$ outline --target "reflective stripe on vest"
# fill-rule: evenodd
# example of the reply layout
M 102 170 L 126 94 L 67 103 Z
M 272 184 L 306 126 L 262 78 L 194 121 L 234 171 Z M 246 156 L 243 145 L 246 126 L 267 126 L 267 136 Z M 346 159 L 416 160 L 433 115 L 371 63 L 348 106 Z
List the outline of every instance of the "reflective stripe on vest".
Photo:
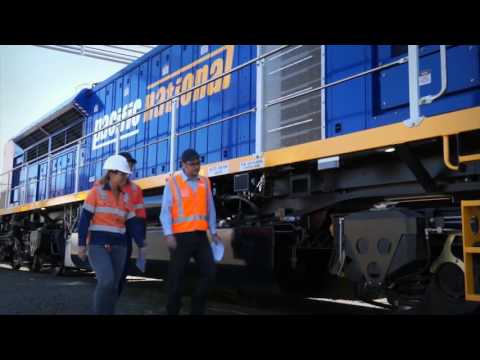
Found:
M 89 207 L 94 209 L 96 212 L 101 213 L 109 213 L 117 215 L 122 217 L 126 217 L 127 216 L 127 212 L 117 208 L 105 207 L 101 207 L 93 208 L 90 204 Z M 108 201 L 108 195 L 107 191 L 102 188 L 104 187 L 100 185 L 96 186 L 96 187 L 102 201 Z M 121 195 L 123 196 L 123 200 L 125 204 L 128 204 L 130 200 L 129 194 L 126 192 L 122 192 Z
M 178 216 L 181 217 L 182 217 L 184 213 L 183 208 L 183 202 L 180 191 L 179 186 L 175 178 L 175 176 L 172 177 L 174 187 L 176 194 L 176 198 L 178 202 L 177 206 L 178 208 Z
M 136 216 L 132 205 L 130 202 L 130 198 L 128 193 L 122 192 L 120 198 L 120 202 L 118 203 L 112 198 L 113 194 L 104 189 L 100 184 L 95 187 L 97 194 L 97 207 L 87 203 L 84 203 L 84 208 L 89 211 L 93 212 L 94 216 L 89 227 L 89 231 L 100 231 L 121 234 L 126 234 L 126 229 L 125 224 L 127 220 Z
M 208 219 L 208 217 L 203 215 L 192 215 L 194 216 L 180 217 L 179 217 L 174 220 L 173 220 L 172 224 L 178 224 L 186 222 L 197 221 L 202 220 L 207 221 Z
M 117 208 L 105 207 L 97 207 L 95 210 L 96 213 L 104 213 L 113 214 L 122 217 L 126 217 L 127 213 L 126 211 Z
M 91 224 L 89 228 L 90 231 L 103 231 L 108 232 L 121 234 L 125 234 L 127 232 L 126 231 L 125 227 L 121 228 L 113 227 L 114 226 L 103 225 Z

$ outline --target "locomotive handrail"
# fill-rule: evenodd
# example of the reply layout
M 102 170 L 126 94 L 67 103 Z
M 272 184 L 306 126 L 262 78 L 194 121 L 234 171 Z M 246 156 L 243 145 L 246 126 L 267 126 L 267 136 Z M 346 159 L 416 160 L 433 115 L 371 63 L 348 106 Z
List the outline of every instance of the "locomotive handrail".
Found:
M 271 101 L 265 104 L 265 108 L 267 108 L 282 102 L 290 100 L 316 92 L 334 86 L 338 85 L 347 81 L 355 79 L 369 74 L 378 71 L 397 65 L 402 64 L 408 61 L 408 57 L 404 57 L 392 62 L 373 68 L 359 73 L 330 83 L 307 90 L 303 91 L 296 92 L 295 94 L 287 95 L 277 99 Z
M 250 60 L 228 71 L 223 73 L 195 86 L 168 98 L 154 105 L 143 110 L 139 111 L 132 115 L 124 118 L 119 122 L 122 122 L 140 115 L 144 113 L 158 108 L 162 105 L 167 103 L 173 100 L 202 87 L 210 83 L 220 79 L 230 74 L 265 58 L 273 55 L 292 45 L 283 45 L 278 48 Z M 81 141 L 98 133 L 103 132 L 111 127 L 120 125 L 118 121 L 116 123 L 108 125 L 100 130 L 94 131 L 70 142 L 54 150 L 56 151 L 71 146 Z M 25 163 L 0 174 L 0 176 L 12 171 L 19 169 L 28 164 L 29 163 Z M 35 162 L 39 159 L 36 159 L 29 162 Z
M 419 99 L 419 66 L 418 45 L 408 45 L 408 56 L 397 60 L 368 70 L 318 87 L 282 97 L 269 102 L 263 107 L 267 108 L 282 102 L 290 100 L 316 92 L 372 73 L 390 67 L 408 62 L 409 86 L 409 96 L 410 118 L 403 122 L 407 127 L 418 126 L 425 117 L 420 116 L 420 105 L 429 104 L 443 95 L 447 88 L 447 73 L 446 50 L 446 45 L 440 45 L 441 79 L 441 89 L 436 95 L 429 95 Z
M 420 106 L 431 103 L 445 93 L 447 88 L 447 73 L 446 50 L 446 45 L 440 45 L 441 89 L 436 95 L 428 95 L 420 98 L 419 78 L 419 60 L 418 45 L 408 45 L 409 79 L 409 98 L 410 118 L 404 121 L 404 124 L 408 127 L 414 127 L 420 125 L 424 118 L 420 113 Z M 448 164 L 447 167 L 452 168 Z
M 448 135 L 444 135 L 442 139 L 443 141 L 443 154 L 444 162 L 447 168 L 454 171 L 458 171 L 459 169 L 459 165 L 455 165 L 451 163 L 450 158 L 450 154 L 449 137 Z
M 84 118 L 82 117 L 71 124 L 66 126 L 66 127 L 51 133 L 48 133 L 48 137 L 38 141 L 29 146 L 24 149 L 21 149 L 25 152 L 24 153 L 38 145 L 49 140 L 57 135 L 70 129 L 75 126 L 76 126 L 84 121 Z M 36 162 L 40 157 L 31 160 Z M 56 150 L 61 148 L 60 147 L 53 150 L 51 151 L 58 151 Z M 46 155 L 48 154 L 43 154 Z
M 132 118 L 154 109 L 198 88 L 202 87 L 225 76 L 230 74 L 256 62 L 261 61 L 292 45 L 285 45 L 280 47 L 255 58 L 248 61 L 234 68 L 229 71 L 208 80 L 174 96 L 168 98 L 152 106 L 125 118 L 120 121 L 125 121 Z M 407 56 L 396 61 L 337 81 L 307 91 L 284 97 L 275 100 L 275 103 L 269 103 L 265 104 L 265 108 L 281 102 L 285 101 L 317 91 L 366 75 L 372 72 L 381 70 L 395 65 L 405 63 L 407 60 Z M 92 132 L 59 147 L 52 151 L 39 157 L 23 163 L 20 165 L 2 173 L 0 173 L 0 176 L 4 175 L 9 172 L 17 170 L 32 163 L 37 162 L 41 159 L 48 157 L 48 154 L 57 153 L 64 149 L 72 146 L 96 134 L 107 130 L 111 127 L 116 126 L 118 127 L 118 122 L 108 125 L 104 128 Z M 45 139 L 32 145 L 24 150 L 27 150 L 47 140 Z M 53 134 L 57 134 L 66 129 L 63 129 Z M 77 125 L 76 123 L 71 126 Z
M 126 117 L 120 121 L 125 121 L 129 119 L 140 115 L 148 111 L 153 110 L 158 107 L 197 89 L 211 82 L 215 81 L 256 62 L 264 59 L 292 45 L 285 45 L 280 47 L 255 58 L 248 61 L 226 72 L 221 74 L 176 95 L 168 98 L 150 107 L 140 111 L 130 116 Z M 313 92 L 321 90 L 368 74 L 377 71 L 399 64 L 407 62 L 407 57 L 404 57 L 395 61 L 360 73 L 310 90 L 292 95 L 283 97 L 275 100 L 275 102 L 265 104 L 265 108 L 284 101 L 290 100 L 302 96 L 307 95 Z M 100 130 L 94 131 L 57 148 L 54 150 L 57 152 L 65 148 L 69 147 L 98 133 L 103 132 L 114 126 L 118 126 L 118 122 L 108 125 Z M 29 163 L 38 161 L 39 158 L 29 161 L 0 174 L 0 176 L 28 165 Z M 48 154 L 44 154 L 41 158 L 48 156 Z
M 103 128 L 85 135 L 51 151 L 49 145 L 49 152 L 38 158 L 33 159 L 0 174 L 0 176 L 9 175 L 9 183 L 11 184 L 13 172 L 19 169 L 28 167 L 32 163 L 47 157 L 50 165 L 52 155 L 60 153 L 64 149 L 77 145 L 74 187 L 77 193 L 79 189 L 80 150 L 86 139 L 109 129 L 115 125 L 116 129 L 115 146 L 115 152 L 118 153 L 120 148 L 120 139 L 119 124 L 122 122 L 158 108 L 164 104 L 173 102 L 170 135 L 136 147 L 126 149 L 130 151 L 135 151 L 170 139 L 170 172 L 174 171 L 175 167 L 176 137 L 202 129 L 243 115 L 254 111 L 258 112 L 279 103 L 287 101 L 303 96 L 388 68 L 408 62 L 409 82 L 409 95 L 410 119 L 403 121 L 408 127 L 419 125 L 423 119 L 420 115 L 419 106 L 433 101 L 442 95 L 446 91 L 447 83 L 446 56 L 446 46 L 442 45 L 440 49 L 442 86 L 439 93 L 419 99 L 419 85 L 418 74 L 419 62 L 417 45 L 408 45 L 408 55 L 397 60 L 312 89 L 281 97 L 265 104 L 258 104 L 252 109 L 228 116 L 222 119 L 177 133 L 176 126 L 178 111 L 177 103 L 181 96 L 211 83 L 254 63 L 261 66 L 267 58 L 293 45 L 284 45 L 256 57 L 202 83 L 159 102 L 154 105 L 137 112 Z M 26 178 L 21 185 L 8 189 L 7 192 L 5 208 L 9 206 L 11 192 L 19 188 L 26 188 L 22 195 L 24 204 L 27 197 L 28 185 L 33 183 Z M 101 160 L 82 161 L 82 167 L 95 163 Z M 50 174 L 47 174 L 47 199 L 50 191 Z M 258 153 L 259 143 L 255 149 Z M 51 144 L 51 137 L 49 137 L 49 144 Z
M 446 45 L 440 45 L 440 60 L 441 82 L 441 88 L 440 90 L 437 94 L 424 96 L 424 97 L 420 99 L 420 105 L 426 104 L 430 104 L 431 103 L 440 97 L 446 92 L 447 88 L 447 64 L 446 49 Z
M 420 104 L 419 99 L 420 95 L 419 74 L 419 49 L 417 45 L 408 45 L 408 73 L 409 81 L 408 79 L 409 91 L 409 111 L 410 117 L 403 122 L 407 127 L 413 127 L 419 125 L 423 121 L 423 117 L 420 116 Z
M 98 133 L 103 132 L 114 126 L 116 127 L 116 137 L 115 152 L 119 153 L 119 142 L 120 138 L 118 128 L 119 123 L 135 117 L 147 112 L 155 109 L 171 101 L 174 103 L 183 95 L 191 92 L 208 84 L 246 67 L 254 63 L 258 63 L 264 59 L 277 53 L 292 45 L 284 45 L 237 66 L 230 70 L 194 86 L 189 89 L 179 93 L 143 110 L 124 118 L 119 122 L 108 125 L 104 128 L 92 132 L 59 147 L 55 149 L 55 153 L 59 153 L 64 149 L 77 145 L 77 152 L 75 168 L 75 182 L 74 187 L 77 192 L 79 188 L 80 148 L 84 140 Z M 33 183 L 26 178 L 23 183 L 12 188 L 6 190 L 7 196 L 5 197 L 6 203 L 4 208 L 9 207 L 11 201 L 10 197 L 12 192 L 19 188 L 22 199 L 18 203 L 24 204 L 28 195 L 28 185 Z M 38 158 L 33 159 L 0 174 L 0 176 L 9 175 L 8 183 L 11 183 L 11 178 L 14 171 L 28 167 L 30 163 L 36 163 L 41 159 L 48 158 L 48 173 L 50 170 L 50 165 L 52 153 L 49 142 L 49 152 Z M 171 139 L 171 148 L 175 143 L 175 139 L 178 134 L 176 131 L 171 132 L 170 136 L 129 150 L 134 150 L 144 148 L 153 144 L 165 141 Z M 190 130 L 190 132 L 228 120 L 241 116 L 248 112 L 255 111 L 255 108 L 225 118 Z M 46 176 L 47 185 L 46 194 L 48 199 L 50 188 L 50 176 Z M 172 171 L 174 161 L 172 161 L 173 152 L 171 150 L 170 163 L 170 171 Z M 177 107 L 173 106 L 172 120 L 175 120 Z M 86 161 L 82 166 L 97 162 L 97 159 L 92 161 Z M 33 147 L 46 140 L 43 140 L 30 146 L 29 148 Z M 51 143 L 51 137 L 47 140 Z M 21 189 L 24 189 L 23 194 Z M 58 131 L 60 132 L 66 129 Z
M 177 121 L 178 109 L 177 109 L 179 98 L 177 97 L 172 100 L 172 112 L 171 119 L 170 142 L 170 162 L 169 166 L 170 168 L 169 170 L 172 175 L 176 167 L 174 166 L 176 151 L 176 137 L 177 139 L 176 133 Z
M 450 154 L 449 135 L 445 135 L 442 137 L 443 143 L 443 157 L 445 166 L 451 170 L 456 171 L 460 170 L 460 166 L 465 163 L 476 161 L 480 161 L 480 153 L 465 155 L 461 155 L 457 154 L 457 164 L 455 165 L 451 162 L 450 158 Z

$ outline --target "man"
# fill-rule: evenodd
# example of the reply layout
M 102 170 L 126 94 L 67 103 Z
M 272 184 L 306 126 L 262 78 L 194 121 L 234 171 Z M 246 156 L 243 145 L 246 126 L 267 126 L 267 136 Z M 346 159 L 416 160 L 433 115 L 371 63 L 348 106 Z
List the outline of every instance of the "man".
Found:
M 134 207 L 136 219 L 135 220 L 143 233 L 143 238 L 146 239 L 146 212 L 144 204 L 143 192 L 141 188 L 137 185 L 128 179 L 127 178 L 127 182 L 123 190 L 131 196 L 132 202 Z M 126 282 L 126 277 L 128 272 L 130 259 L 132 252 L 132 237 L 128 235 L 127 242 L 127 259 L 124 270 L 120 279 L 119 290 L 118 295 L 120 295 Z M 127 152 L 123 152 L 118 154 L 123 156 L 127 161 L 131 171 L 133 172 L 133 169 L 137 161 Z M 145 251 L 143 247 L 140 251 Z
M 200 156 L 194 149 L 186 149 L 181 156 L 182 169 L 179 174 L 173 175 L 168 181 L 164 189 L 160 218 L 163 228 L 164 234 L 170 253 L 170 259 L 168 281 L 167 315 L 176 315 L 180 312 L 183 287 L 184 272 L 192 256 L 199 268 L 200 277 L 192 298 L 191 315 L 198 315 L 205 314 L 208 291 L 215 278 L 215 265 L 211 248 L 205 231 L 210 230 L 214 242 L 222 242 L 216 231 L 216 213 L 209 179 L 199 175 L 200 167 Z

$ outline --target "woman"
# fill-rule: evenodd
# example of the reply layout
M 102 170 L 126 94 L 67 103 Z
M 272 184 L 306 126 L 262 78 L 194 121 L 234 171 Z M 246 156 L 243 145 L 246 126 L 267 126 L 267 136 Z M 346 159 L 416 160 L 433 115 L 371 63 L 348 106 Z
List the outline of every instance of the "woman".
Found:
M 118 298 L 118 287 L 120 278 L 125 265 L 127 248 L 127 233 L 134 238 L 140 251 L 144 251 L 144 236 L 141 228 L 135 220 L 135 213 L 129 194 L 121 190 L 131 172 L 127 161 L 122 155 L 113 155 L 106 160 L 103 169 L 108 171 L 105 175 L 90 191 L 84 203 L 79 225 L 79 256 L 83 261 L 86 257 L 86 241 L 89 234 L 88 254 L 90 263 L 96 273 L 97 281 L 94 298 L 94 313 L 99 314 L 114 314 L 116 302 Z

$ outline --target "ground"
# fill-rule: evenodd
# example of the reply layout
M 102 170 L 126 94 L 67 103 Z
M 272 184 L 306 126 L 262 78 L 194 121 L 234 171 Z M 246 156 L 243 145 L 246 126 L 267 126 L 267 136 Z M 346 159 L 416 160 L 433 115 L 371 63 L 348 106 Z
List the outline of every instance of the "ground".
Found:
M 65 276 L 56 276 L 50 272 L 38 273 L 29 272 L 25 267 L 18 271 L 12 271 L 8 265 L 0 265 L 0 286 L 2 294 L 0 298 L 0 315 L 13 314 L 48 315 L 87 315 L 92 313 L 93 294 L 96 281 L 93 273 L 70 272 Z M 245 299 L 239 300 L 234 293 L 222 290 L 215 290 L 211 296 L 207 311 L 207 315 L 263 315 L 292 314 L 296 315 L 315 314 L 385 314 L 389 311 L 356 301 L 324 298 L 320 300 L 296 297 L 292 298 Z M 121 315 L 163 315 L 166 297 L 164 279 L 159 279 L 136 277 L 129 277 L 127 286 L 118 303 L 116 314 Z M 185 296 L 184 301 L 185 306 L 181 314 L 187 314 L 189 307 L 189 297 Z

